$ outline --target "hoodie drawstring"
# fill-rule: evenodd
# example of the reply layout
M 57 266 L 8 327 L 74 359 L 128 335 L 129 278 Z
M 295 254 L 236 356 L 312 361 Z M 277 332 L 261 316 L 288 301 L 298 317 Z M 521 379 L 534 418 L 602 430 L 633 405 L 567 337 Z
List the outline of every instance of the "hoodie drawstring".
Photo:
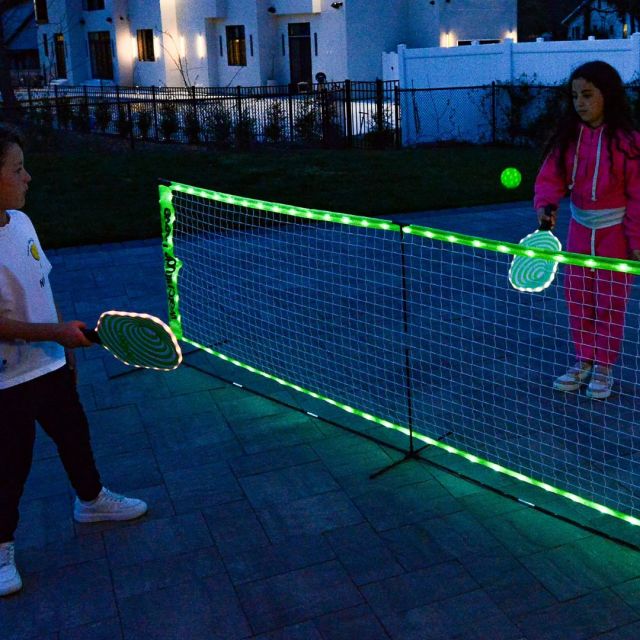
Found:
M 602 139 L 604 131 L 604 127 L 602 127 L 600 131 L 598 140 L 594 173 L 592 182 L 591 199 L 593 201 L 597 201 L 597 184 L 599 173 L 599 167 L 601 159 L 602 145 Z M 568 187 L 569 190 L 574 189 L 577 172 L 580 147 L 585 126 L 581 126 L 574 154 L 571 182 Z
M 573 163 L 571 183 L 568 187 L 569 190 L 572 190 L 574 188 L 577 171 L 579 151 L 582 137 L 584 128 L 581 126 L 576 146 L 576 150 L 575 150 Z
M 599 168 L 601 156 L 602 140 L 604 129 L 602 126 L 599 136 L 597 148 L 596 161 L 594 175 L 592 185 L 592 201 L 596 201 L 596 191 Z

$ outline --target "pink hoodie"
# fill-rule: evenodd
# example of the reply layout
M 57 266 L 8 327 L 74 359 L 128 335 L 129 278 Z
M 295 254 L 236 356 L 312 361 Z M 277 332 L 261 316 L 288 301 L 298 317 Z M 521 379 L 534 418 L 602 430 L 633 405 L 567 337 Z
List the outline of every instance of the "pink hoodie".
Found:
M 545 160 L 537 176 L 535 184 L 534 209 L 550 204 L 557 205 L 562 197 L 570 190 L 572 203 L 581 210 L 600 210 L 626 207 L 623 225 L 631 249 L 640 249 L 640 157 L 628 158 L 619 149 L 616 140 L 611 142 L 612 160 L 611 164 L 607 134 L 604 131 L 604 125 L 594 129 L 582 124 L 579 145 L 575 142 L 569 145 L 564 161 L 565 176 L 559 174 L 557 167 L 557 150 L 551 153 Z M 622 136 L 619 143 L 622 148 L 628 150 L 632 143 Z M 633 140 L 640 150 L 640 133 L 634 131 Z

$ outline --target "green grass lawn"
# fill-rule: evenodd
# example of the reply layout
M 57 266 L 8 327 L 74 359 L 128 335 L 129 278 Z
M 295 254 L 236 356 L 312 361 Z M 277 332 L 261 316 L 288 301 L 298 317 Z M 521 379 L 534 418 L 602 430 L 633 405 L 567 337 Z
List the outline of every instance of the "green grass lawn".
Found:
M 449 147 L 382 151 L 261 149 L 249 152 L 217 151 L 174 145 L 139 145 L 134 151 L 118 140 L 106 140 L 95 136 L 64 143 L 64 150 L 39 150 L 27 148 L 26 165 L 33 177 L 25 210 L 32 217 L 45 248 L 156 237 L 160 234 L 157 178 L 165 178 L 233 194 L 319 209 L 372 216 L 392 217 L 398 213 L 530 199 L 539 160 L 538 150 L 491 147 Z M 517 166 L 523 174 L 522 184 L 516 190 L 506 190 L 500 183 L 500 171 L 507 166 Z

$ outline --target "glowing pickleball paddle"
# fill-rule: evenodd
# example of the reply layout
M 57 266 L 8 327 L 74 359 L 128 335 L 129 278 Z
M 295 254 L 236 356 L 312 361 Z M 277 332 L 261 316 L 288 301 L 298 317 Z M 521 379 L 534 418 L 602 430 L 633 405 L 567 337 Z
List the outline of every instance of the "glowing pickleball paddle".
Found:
M 115 357 L 128 365 L 164 371 L 169 371 L 178 367 L 182 360 L 181 348 L 171 329 L 159 318 L 146 314 L 111 310 L 101 314 L 95 330 L 83 330 L 89 340 L 101 345 Z
M 553 282 L 558 266 L 558 261 L 538 257 L 520 256 L 515 256 L 511 264 L 509 272 L 509 281 L 515 289 L 525 292 L 539 292 L 544 290 Z M 562 250 L 562 246 L 559 240 L 551 231 L 552 222 L 543 221 L 540 225 L 539 229 L 523 238 L 519 244 L 532 249 L 543 249 L 556 252 Z M 551 214 L 556 208 L 548 204 L 546 208 L 547 215 Z

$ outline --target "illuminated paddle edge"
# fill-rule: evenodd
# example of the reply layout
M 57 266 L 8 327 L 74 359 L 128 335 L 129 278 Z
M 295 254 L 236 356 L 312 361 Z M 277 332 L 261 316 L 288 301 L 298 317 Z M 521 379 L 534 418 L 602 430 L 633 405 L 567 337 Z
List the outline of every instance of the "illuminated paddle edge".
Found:
M 169 326 L 157 317 L 143 313 L 135 313 L 110 310 L 102 313 L 99 318 L 97 323 L 96 330 L 98 334 L 103 323 L 107 318 L 120 317 L 132 318 L 133 317 L 145 319 L 160 327 L 165 335 L 170 339 L 177 358 L 177 362 L 169 367 L 160 367 L 148 365 L 140 365 L 127 360 L 113 350 L 108 344 L 103 341 L 103 346 L 116 358 L 126 365 L 141 368 L 146 368 L 159 371 L 171 371 L 179 367 L 183 359 L 182 351 L 174 333 Z
M 551 269 L 546 275 L 545 279 L 541 284 L 539 279 L 535 281 L 535 286 L 531 283 L 535 280 L 530 274 L 534 271 L 531 267 L 532 263 L 536 264 L 540 262 L 540 258 L 527 256 L 514 256 L 509 269 L 508 278 L 512 287 L 518 291 L 530 293 L 538 293 L 543 291 L 551 285 L 555 278 L 559 266 L 557 260 L 551 263 Z M 554 252 L 561 252 L 562 246 L 559 240 L 555 237 L 541 236 L 539 231 L 535 231 L 521 240 L 519 245 L 533 250 L 540 248 Z M 544 244 L 555 245 L 552 247 L 544 248 Z M 541 260 L 545 265 L 551 261 L 546 260 Z M 530 266 L 525 270 L 523 263 Z

